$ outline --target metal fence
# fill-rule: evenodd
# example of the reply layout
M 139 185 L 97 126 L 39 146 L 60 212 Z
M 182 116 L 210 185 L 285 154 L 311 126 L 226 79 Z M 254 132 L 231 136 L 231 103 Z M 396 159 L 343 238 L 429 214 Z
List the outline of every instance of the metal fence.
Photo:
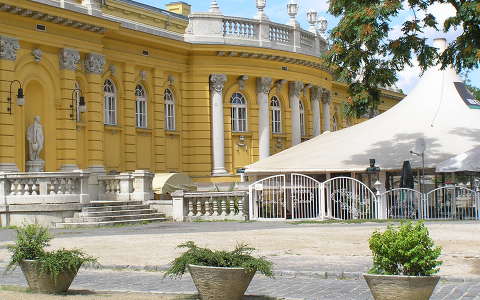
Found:
M 284 220 L 289 219 L 296 220 L 315 219 L 319 220 L 328 219 L 350 220 L 355 219 L 392 219 L 433 220 L 437 219 L 446 220 L 479 220 L 480 215 L 478 211 L 480 199 L 480 192 L 469 189 L 463 186 L 448 186 L 440 187 L 427 193 L 421 193 L 413 189 L 399 188 L 386 191 L 381 194 L 378 190 L 375 194 L 370 188 L 360 181 L 347 177 L 338 177 L 330 179 L 322 183 L 311 177 L 301 174 L 291 174 L 290 176 L 282 175 L 273 176 L 257 181 L 249 186 L 249 216 L 251 220 Z

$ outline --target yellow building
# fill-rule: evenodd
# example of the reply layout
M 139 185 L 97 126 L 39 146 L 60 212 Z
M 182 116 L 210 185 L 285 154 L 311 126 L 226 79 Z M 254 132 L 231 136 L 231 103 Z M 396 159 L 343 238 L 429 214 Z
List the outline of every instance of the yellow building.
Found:
M 164 10 L 127 0 L 0 0 L 0 171 L 26 171 L 28 156 L 27 129 L 38 115 L 45 132 L 45 144 L 40 156 L 45 162 L 45 171 L 83 169 L 95 172 L 129 171 L 143 169 L 155 172 L 185 172 L 198 181 L 233 181 L 239 179 L 237 169 L 329 130 L 338 130 L 348 125 L 342 114 L 342 105 L 347 93 L 345 85 L 333 81 L 332 76 L 322 65 L 320 54 L 327 48 L 322 29 L 306 31 L 300 28 L 293 13 L 290 26 L 269 21 L 260 9 L 256 19 L 224 17 L 214 0 L 210 12 L 190 14 L 190 5 L 182 2 L 169 3 Z M 389 108 L 404 96 L 398 92 L 385 90 L 381 111 Z M 17 101 L 17 90 L 22 87 L 26 102 Z M 81 98 L 86 104 L 86 112 L 81 109 Z

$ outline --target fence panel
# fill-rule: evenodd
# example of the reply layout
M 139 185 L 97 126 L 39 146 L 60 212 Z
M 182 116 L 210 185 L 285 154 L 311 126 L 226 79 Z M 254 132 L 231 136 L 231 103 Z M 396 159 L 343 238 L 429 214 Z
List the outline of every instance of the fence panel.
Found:
M 433 190 L 426 194 L 425 213 L 425 219 L 436 219 L 471 220 L 478 219 L 478 194 L 473 190 L 460 186 L 445 186 Z
M 320 200 L 320 189 L 321 183 L 313 178 L 302 174 L 291 174 L 289 190 L 290 190 L 290 196 L 288 200 L 287 210 L 291 210 L 291 219 L 301 220 L 302 219 L 318 219 L 323 217 L 323 213 L 321 209 Z
M 404 188 L 398 188 L 396 189 L 390 190 L 382 194 L 382 196 L 386 204 L 386 218 L 391 219 L 416 219 L 414 220 L 422 219 L 424 216 L 423 197 L 422 193 L 412 189 Z
M 286 175 L 276 175 L 257 181 L 249 186 L 249 198 L 250 202 L 249 209 L 250 220 L 285 220 L 287 215 L 286 190 L 285 184 L 286 182 Z
M 346 177 L 337 177 L 326 181 L 323 183 L 327 210 L 327 217 L 344 220 L 357 219 L 376 219 L 378 215 L 378 210 L 379 206 L 375 194 L 364 184 L 362 182 L 352 178 Z

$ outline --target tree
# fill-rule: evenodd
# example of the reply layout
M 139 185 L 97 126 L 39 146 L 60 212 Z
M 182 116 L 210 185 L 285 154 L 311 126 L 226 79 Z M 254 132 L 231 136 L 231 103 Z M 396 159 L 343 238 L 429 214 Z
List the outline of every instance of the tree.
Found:
M 442 68 L 452 65 L 459 71 L 466 69 L 478 68 L 480 64 L 480 3 L 476 0 L 364 0 L 360 1 L 344 0 L 330 0 L 329 12 L 335 16 L 340 17 L 339 24 L 331 31 L 331 48 L 325 55 L 325 60 L 338 80 L 347 82 L 351 96 L 345 106 L 346 117 L 359 117 L 368 113 L 372 114 L 380 102 L 380 88 L 394 85 L 398 78 L 396 74 L 407 66 L 412 66 L 415 57 L 422 71 L 441 62 Z M 424 31 L 430 28 L 447 31 L 454 27 L 464 30 L 448 47 L 443 53 L 438 53 L 437 49 L 428 44 L 427 38 L 423 36 Z M 456 15 L 446 20 L 440 27 L 435 17 L 427 11 L 429 7 L 438 3 L 449 3 L 456 9 Z M 401 26 L 401 32 L 397 36 L 393 36 L 394 27 L 391 21 L 407 9 L 411 12 L 412 18 L 405 21 Z
M 466 85 L 469 90 L 470 90 L 477 100 L 480 100 L 480 88 L 476 87 L 472 85 L 466 84 L 468 85 Z

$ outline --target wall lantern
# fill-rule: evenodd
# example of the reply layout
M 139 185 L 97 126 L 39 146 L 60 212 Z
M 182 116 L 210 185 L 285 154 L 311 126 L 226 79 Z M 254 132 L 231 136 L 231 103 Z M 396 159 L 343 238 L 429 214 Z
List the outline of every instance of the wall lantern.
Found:
M 79 121 L 78 116 L 76 110 L 78 104 L 78 110 L 81 114 L 82 113 L 86 112 L 86 104 L 85 99 L 82 94 L 81 89 L 77 88 L 76 88 L 72 90 L 72 102 L 70 106 L 71 110 L 70 118 L 73 120 Z M 80 97 L 78 98 L 79 100 L 77 104 L 77 97 Z
M 7 109 L 11 115 L 12 113 L 12 87 L 14 83 L 18 83 L 19 85 L 19 87 L 17 93 L 17 105 L 19 106 L 23 106 L 25 103 L 25 98 L 21 82 L 17 80 L 14 80 L 10 82 L 9 96 L 7 99 L 9 106 Z
M 296 17 L 298 13 L 299 7 L 299 6 L 296 0 L 291 0 L 287 5 L 287 10 L 289 17 L 290 15 L 290 20 L 289 25 L 292 26 L 296 26 L 297 24 Z

